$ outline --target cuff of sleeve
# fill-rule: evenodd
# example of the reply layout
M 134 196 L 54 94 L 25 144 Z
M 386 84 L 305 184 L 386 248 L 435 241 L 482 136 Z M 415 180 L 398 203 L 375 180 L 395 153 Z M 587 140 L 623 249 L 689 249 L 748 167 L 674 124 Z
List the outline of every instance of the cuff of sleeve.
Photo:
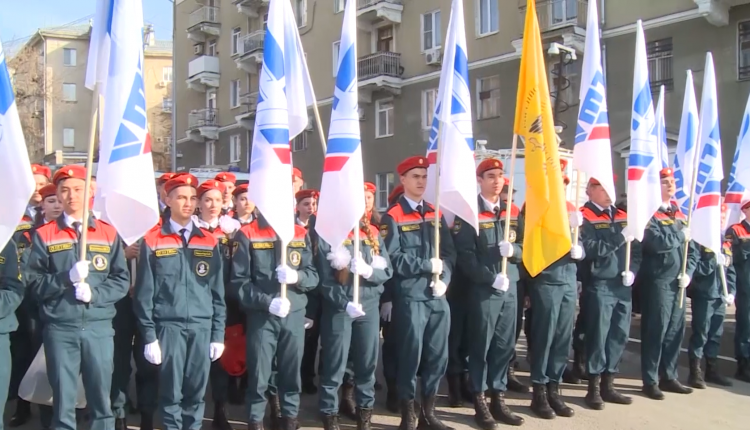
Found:
M 224 342 L 224 331 L 222 330 L 213 329 L 211 333 L 211 338 L 210 343 L 219 343 L 223 344 Z
M 157 336 L 156 335 L 155 330 L 150 330 L 146 332 L 144 341 L 146 345 L 150 344 L 158 340 Z

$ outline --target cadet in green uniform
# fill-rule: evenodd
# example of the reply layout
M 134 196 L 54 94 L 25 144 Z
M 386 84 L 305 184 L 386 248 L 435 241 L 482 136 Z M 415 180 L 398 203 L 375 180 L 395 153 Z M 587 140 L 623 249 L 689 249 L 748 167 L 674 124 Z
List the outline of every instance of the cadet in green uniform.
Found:
M 114 428 L 114 420 L 110 404 L 110 392 L 113 367 L 113 334 L 112 321 L 115 315 L 115 304 L 127 294 L 130 284 L 121 240 L 113 227 L 84 213 L 84 194 L 86 171 L 82 166 L 64 166 L 55 175 L 53 181 L 57 186 L 64 210 L 63 215 L 56 220 L 40 227 L 34 232 L 28 264 L 28 285 L 40 307 L 48 377 L 53 393 L 53 429 L 72 430 L 76 429 L 75 404 L 79 374 L 82 375 L 93 430 L 110 430 Z M 79 241 L 83 216 L 89 216 L 87 239 L 86 261 L 79 261 Z
M 455 252 L 449 230 L 443 217 L 438 218 L 434 208 L 422 200 L 427 178 L 428 159 L 422 156 L 407 158 L 397 168 L 405 193 L 396 204 L 390 207 L 383 217 L 380 232 L 393 265 L 394 273 L 393 310 L 393 324 L 398 333 L 398 394 L 401 401 L 401 430 L 412 430 L 416 427 L 414 405 L 416 394 L 417 371 L 421 370 L 421 393 L 423 397 L 420 416 L 421 427 L 427 427 L 433 430 L 443 430 L 447 428 L 435 414 L 436 395 L 447 366 L 447 348 L 450 320 L 450 311 L 445 295 L 455 260 Z M 434 258 L 434 228 L 440 228 L 440 258 Z
M 18 325 L 15 313 L 21 303 L 24 296 L 24 289 L 19 268 L 17 249 L 14 241 L 10 239 L 0 253 L 0 363 L 6 363 L 0 366 L 0 405 L 4 409 L 7 399 L 11 373 L 11 359 L 9 334 L 17 329 Z M 0 418 L 0 430 L 3 430 L 3 420 Z
M 281 412 L 281 430 L 296 430 L 301 387 L 300 366 L 303 353 L 306 293 L 317 286 L 319 278 L 314 266 L 310 242 L 305 228 L 295 225 L 294 239 L 287 245 L 287 266 L 280 265 L 278 255 L 281 245 L 276 233 L 261 214 L 255 221 L 242 227 L 235 237 L 237 243 L 233 258 L 231 290 L 238 294 L 238 298 L 247 315 L 247 373 L 254 376 L 249 379 L 246 397 L 250 429 L 257 430 L 262 429 L 266 406 L 266 394 L 275 358 L 277 362 L 276 380 Z M 279 297 L 281 283 L 287 285 L 286 298 Z
M 483 430 L 491 430 L 497 427 L 496 420 L 515 426 L 523 425 L 524 419 L 514 414 L 505 403 L 509 366 L 515 352 L 515 343 L 518 270 L 516 264 L 521 262 L 522 252 L 522 235 L 517 232 L 518 208 L 499 198 L 504 185 L 502 165 L 500 161 L 490 158 L 481 162 L 475 171 L 481 192 L 478 198 L 479 220 L 479 235 L 475 228 L 464 220 L 457 218 L 452 229 L 457 256 L 456 272 L 454 279 L 459 277 L 466 281 L 463 294 L 467 296 L 468 314 L 469 369 L 471 378 L 476 422 Z M 514 219 L 511 224 L 508 241 L 504 241 L 505 214 L 508 210 Z M 488 410 L 485 395 L 489 383 L 491 393 L 491 404 Z M 502 272 L 502 257 L 508 258 L 506 273 Z
M 651 219 L 645 231 L 642 244 L 643 260 L 639 273 L 642 280 L 641 367 L 644 394 L 655 400 L 664 400 L 663 391 L 685 394 L 691 393 L 692 389 L 684 386 L 678 381 L 677 367 L 681 344 L 684 335 L 686 311 L 684 302 L 682 308 L 678 307 L 679 298 L 689 284 L 697 263 L 698 253 L 691 243 L 688 256 L 686 273 L 683 277 L 681 273 L 686 241 L 690 243 L 690 232 L 686 225 L 686 219 L 677 206 L 669 201 L 675 193 L 675 182 L 671 168 L 665 168 L 660 171 L 662 200 L 664 202 Z
M 583 207 L 583 222 L 580 233 L 586 257 L 578 269 L 587 274 L 583 281 L 582 301 L 586 301 L 586 307 L 580 310 L 584 316 L 586 363 L 588 378 L 588 391 L 585 401 L 588 406 L 598 410 L 603 409 L 604 402 L 631 405 L 632 399 L 621 394 L 614 388 L 614 379 L 629 337 L 632 303 L 631 287 L 641 262 L 641 244 L 625 236 L 623 231 L 627 224 L 627 214 L 613 206 L 613 202 L 598 180 L 590 178 L 586 190 L 589 200 Z M 630 243 L 630 267 L 626 272 L 625 265 L 628 239 Z
M 744 200 L 741 205 L 741 210 L 745 217 L 743 221 L 730 227 L 726 234 L 726 239 L 731 243 L 733 264 L 736 274 L 736 307 L 735 316 L 736 324 L 734 341 L 735 347 L 735 357 L 737 361 L 736 379 L 750 383 L 750 220 L 750 200 Z

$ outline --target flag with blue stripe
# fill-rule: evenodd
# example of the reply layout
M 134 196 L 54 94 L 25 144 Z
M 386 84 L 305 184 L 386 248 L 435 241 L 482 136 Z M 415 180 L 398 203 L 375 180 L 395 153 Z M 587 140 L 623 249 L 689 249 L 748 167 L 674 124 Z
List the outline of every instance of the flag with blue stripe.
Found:
M 660 88 L 659 98 L 655 112 L 655 124 L 654 133 L 656 137 L 660 160 L 662 169 L 670 167 L 666 131 L 665 108 L 665 88 L 662 84 Z
M 750 96 L 743 116 L 739 135 L 737 141 L 733 162 L 729 177 L 728 188 L 725 195 L 725 202 L 728 208 L 726 227 L 740 222 L 744 217 L 741 211 L 741 206 L 743 202 L 750 200 Z
M 681 211 L 687 215 L 689 212 L 689 208 L 690 190 L 692 186 L 697 150 L 699 115 L 695 95 L 693 80 L 692 71 L 688 69 L 680 128 L 674 161 L 674 174 L 676 186 L 676 190 L 675 199 Z

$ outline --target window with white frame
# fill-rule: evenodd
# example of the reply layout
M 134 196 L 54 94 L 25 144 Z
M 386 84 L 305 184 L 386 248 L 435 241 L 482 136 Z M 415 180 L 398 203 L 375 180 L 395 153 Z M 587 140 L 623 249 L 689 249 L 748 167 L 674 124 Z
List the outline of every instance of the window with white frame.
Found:
M 77 89 L 76 84 L 68 83 L 63 83 L 63 101 L 72 102 L 77 101 Z
M 304 27 L 307 22 L 306 18 L 307 18 L 307 0 L 294 0 L 294 8 L 295 16 L 298 27 Z
M 240 161 L 241 153 L 241 136 L 239 134 L 230 136 L 230 163 L 235 163 Z
M 300 134 L 295 137 L 292 142 L 292 152 L 298 152 L 306 150 L 308 146 L 308 132 L 304 130 Z
M 338 65 L 339 59 L 340 41 L 335 41 L 337 42 L 333 42 L 332 47 L 332 72 L 333 78 L 337 76 Z
M 241 29 L 240 27 L 236 27 L 232 29 L 231 38 L 231 55 L 235 55 L 239 53 L 240 51 L 240 45 L 239 47 L 241 36 Z
M 476 32 L 479 36 L 491 34 L 499 30 L 499 13 L 498 0 L 477 0 L 477 9 Z
M 384 100 L 376 100 L 376 138 L 380 138 L 393 136 L 394 109 L 393 100 L 391 99 Z
M 738 60 L 737 58 L 738 76 L 738 80 L 746 80 L 750 79 L 750 21 L 738 22 L 737 45 Z
M 664 85 L 666 91 L 670 91 L 674 88 L 673 67 L 673 47 L 672 38 L 670 37 L 647 43 L 647 52 L 649 76 L 652 92 L 658 92 L 661 86 Z
M 240 106 L 241 80 L 232 80 L 230 84 L 230 104 L 231 108 L 236 108 Z
M 172 82 L 172 68 L 173 67 L 169 66 L 167 67 L 163 67 L 162 72 L 162 81 L 165 82 Z
M 441 46 L 441 11 L 439 10 L 426 13 L 421 16 L 422 42 L 422 52 L 442 47 Z
M 267 29 L 268 19 L 268 15 L 267 13 L 263 15 L 263 30 L 266 31 Z
M 500 116 L 500 78 L 499 74 L 494 76 L 486 77 L 477 79 L 477 119 L 484 119 L 496 117 Z
M 216 46 L 217 46 L 216 41 L 215 39 L 208 41 L 208 47 L 206 55 L 211 56 L 217 56 L 218 54 Z
M 63 131 L 63 147 L 72 148 L 70 147 L 75 147 L 75 129 L 71 128 L 64 128 Z
M 432 89 L 424 90 L 422 92 L 422 100 L 421 104 L 422 110 L 422 128 L 428 130 L 426 129 L 431 129 L 435 111 L 436 99 L 438 95 L 438 91 L 437 87 Z
M 77 53 L 76 49 L 72 48 L 64 48 L 63 50 L 64 62 L 64 66 L 76 66 L 77 64 Z
M 393 190 L 395 183 L 395 175 L 392 173 L 382 173 L 376 174 L 376 205 L 377 209 L 383 211 L 388 208 L 388 197 Z
M 206 142 L 205 165 L 214 165 L 215 157 L 215 141 L 211 140 Z
M 343 11 L 345 6 L 345 0 L 333 0 L 334 6 L 334 15 Z

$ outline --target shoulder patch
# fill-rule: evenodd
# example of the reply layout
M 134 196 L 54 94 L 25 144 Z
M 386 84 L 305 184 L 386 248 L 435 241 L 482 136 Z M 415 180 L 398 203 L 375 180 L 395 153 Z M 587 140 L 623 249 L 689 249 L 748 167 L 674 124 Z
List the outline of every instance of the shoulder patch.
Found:
M 388 225 L 386 224 L 382 224 L 379 229 L 381 237 L 384 238 L 387 236 L 388 232 Z
M 452 229 L 454 233 L 455 233 L 459 232 L 462 226 L 462 223 L 460 219 L 458 218 L 457 217 L 454 221 L 454 223 Z

